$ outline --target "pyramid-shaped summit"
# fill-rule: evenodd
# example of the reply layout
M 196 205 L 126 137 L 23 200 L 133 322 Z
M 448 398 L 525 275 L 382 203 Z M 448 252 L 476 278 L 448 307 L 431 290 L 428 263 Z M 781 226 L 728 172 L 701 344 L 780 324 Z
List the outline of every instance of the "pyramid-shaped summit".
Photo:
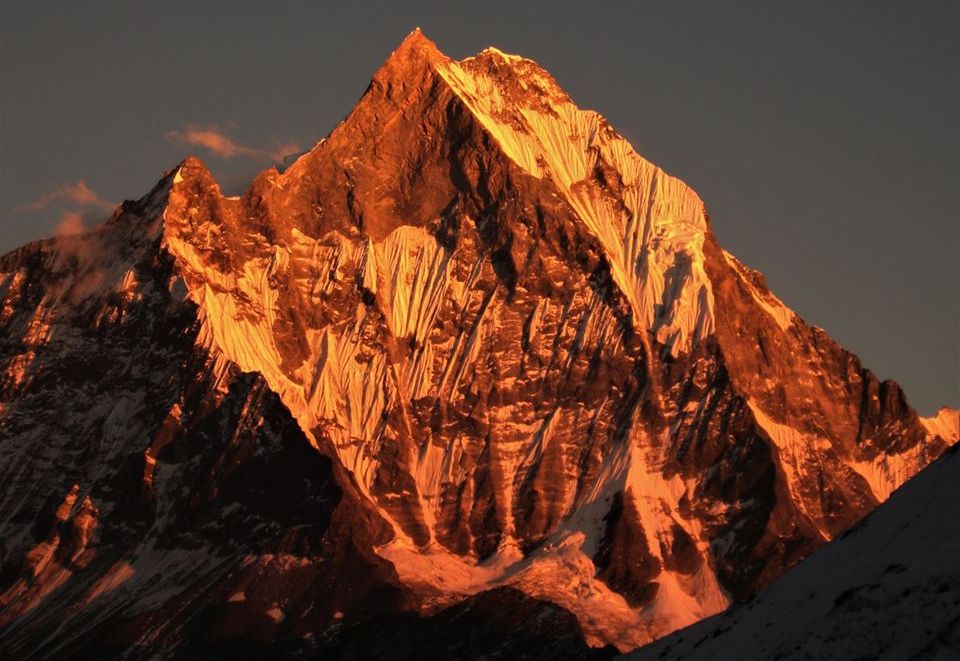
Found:
M 201 162 L 188 158 L 140 201 L 125 203 L 106 226 L 86 235 L 40 241 L 0 258 L 0 384 L 0 513 L 3 569 L 0 598 L 0 655 L 51 658 L 73 649 L 79 656 L 216 655 L 238 649 L 392 658 L 414 639 L 419 652 L 493 654 L 489 639 L 469 632 L 494 631 L 497 654 L 575 657 L 632 649 L 751 595 L 865 515 L 957 439 L 956 424 L 918 419 L 897 384 L 879 381 L 851 354 L 787 309 L 756 274 L 718 246 L 697 193 L 643 158 L 595 112 L 580 109 L 536 63 L 493 49 L 453 62 L 416 30 L 392 53 L 346 120 L 282 173 L 268 169 L 239 198 L 226 197 Z

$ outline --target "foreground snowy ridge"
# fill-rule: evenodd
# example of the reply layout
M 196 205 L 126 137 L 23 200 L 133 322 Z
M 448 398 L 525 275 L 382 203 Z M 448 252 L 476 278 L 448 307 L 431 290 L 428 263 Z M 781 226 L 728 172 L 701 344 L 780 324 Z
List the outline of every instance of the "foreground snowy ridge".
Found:
M 790 659 L 955 659 L 960 653 L 960 571 L 955 560 L 960 556 L 960 520 L 953 505 L 960 501 L 960 453 L 955 447 L 904 486 L 859 525 L 814 554 L 751 601 L 667 637 L 626 657 L 635 661 L 733 658 L 745 660 Z

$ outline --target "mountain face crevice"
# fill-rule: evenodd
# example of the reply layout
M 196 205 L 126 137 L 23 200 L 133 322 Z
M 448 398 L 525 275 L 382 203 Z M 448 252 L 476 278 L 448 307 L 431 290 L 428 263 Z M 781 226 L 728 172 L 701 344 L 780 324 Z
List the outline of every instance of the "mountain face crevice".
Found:
M 960 576 L 954 560 L 960 550 L 960 526 L 953 510 L 942 504 L 956 501 L 960 484 L 960 453 L 955 445 L 862 521 L 749 601 L 664 638 L 623 658 L 639 660 L 734 658 L 752 660 L 780 658 L 883 658 L 926 659 L 953 658 L 960 647 L 957 611 Z
M 958 439 L 952 412 L 921 421 L 894 382 L 881 382 L 821 330 L 808 326 L 768 290 L 762 278 L 719 247 L 697 193 L 639 156 L 596 112 L 580 110 L 539 65 L 492 49 L 455 63 L 416 31 L 387 60 L 344 123 L 284 171 L 266 170 L 240 197 L 226 197 L 202 162 L 188 157 L 140 201 L 125 203 L 108 223 L 85 235 L 45 240 L 0 257 L 0 442 L 4 480 L 0 493 L 0 653 L 60 653 L 170 657 L 228 652 L 243 638 L 292 655 L 354 650 L 384 656 L 363 638 L 385 621 L 411 619 L 418 636 L 456 620 L 500 631 L 496 603 L 510 604 L 546 623 L 521 632 L 498 655 L 548 648 L 562 658 L 636 647 L 748 597 L 854 523 Z M 549 635 L 575 619 L 581 637 Z

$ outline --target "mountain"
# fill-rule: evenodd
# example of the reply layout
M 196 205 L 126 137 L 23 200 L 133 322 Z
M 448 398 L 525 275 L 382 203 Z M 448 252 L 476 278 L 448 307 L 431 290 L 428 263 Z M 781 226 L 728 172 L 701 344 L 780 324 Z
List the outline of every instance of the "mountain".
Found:
M 457 63 L 416 30 L 391 54 L 349 116 L 326 138 L 283 170 L 261 172 L 242 196 L 226 197 L 202 162 L 188 157 L 140 200 L 125 202 L 106 224 L 88 233 L 34 242 L 0 258 L 0 655 L 48 658 L 299 656 L 494 658 L 580 658 L 630 650 L 750 597 L 806 556 L 854 524 L 958 439 L 951 411 L 932 421 L 919 418 L 896 383 L 880 380 L 819 329 L 807 325 L 768 290 L 762 277 L 719 248 L 702 201 L 687 185 L 645 160 L 595 112 L 580 110 L 538 64 L 491 48 Z
M 960 556 L 960 522 L 953 508 L 943 506 L 960 500 L 960 456 L 955 445 L 940 459 L 917 476 L 857 526 L 811 556 L 749 602 L 662 639 L 627 657 L 636 661 L 682 659 L 686 661 L 721 658 L 752 659 L 956 659 L 960 653 L 960 574 L 955 559 Z

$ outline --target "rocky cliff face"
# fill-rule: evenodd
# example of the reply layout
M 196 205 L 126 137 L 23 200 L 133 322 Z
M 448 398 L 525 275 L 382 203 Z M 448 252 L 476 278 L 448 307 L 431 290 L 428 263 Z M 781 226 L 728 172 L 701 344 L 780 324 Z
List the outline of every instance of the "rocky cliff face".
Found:
M 1 650 L 57 657 L 77 650 L 174 656 L 234 650 L 231 640 L 256 640 L 284 653 L 386 654 L 390 649 L 364 646 L 364 632 L 407 611 L 423 637 L 455 620 L 503 631 L 496 604 L 509 604 L 546 625 L 524 629 L 489 655 L 578 655 L 607 644 L 628 650 L 744 599 L 870 511 L 957 439 L 955 413 L 921 421 L 894 382 L 880 382 L 852 355 L 787 309 L 756 274 L 718 247 L 701 200 L 689 187 L 642 158 L 596 113 L 580 110 L 536 63 L 492 49 L 455 63 L 416 31 L 392 54 L 346 121 L 286 170 L 261 173 L 242 197 L 225 197 L 201 162 L 188 158 L 141 201 L 124 203 L 109 223 L 87 235 L 37 242 L 0 258 L 0 448 Z M 574 618 L 583 634 L 556 636 Z M 437 650 L 469 658 L 470 648 Z
M 960 654 L 960 576 L 954 559 L 960 555 L 960 524 L 954 508 L 943 503 L 955 503 L 960 495 L 960 450 L 956 445 L 862 521 L 751 600 L 659 640 L 626 657 L 635 661 L 694 661 L 728 658 L 750 661 L 816 659 L 954 659 Z

